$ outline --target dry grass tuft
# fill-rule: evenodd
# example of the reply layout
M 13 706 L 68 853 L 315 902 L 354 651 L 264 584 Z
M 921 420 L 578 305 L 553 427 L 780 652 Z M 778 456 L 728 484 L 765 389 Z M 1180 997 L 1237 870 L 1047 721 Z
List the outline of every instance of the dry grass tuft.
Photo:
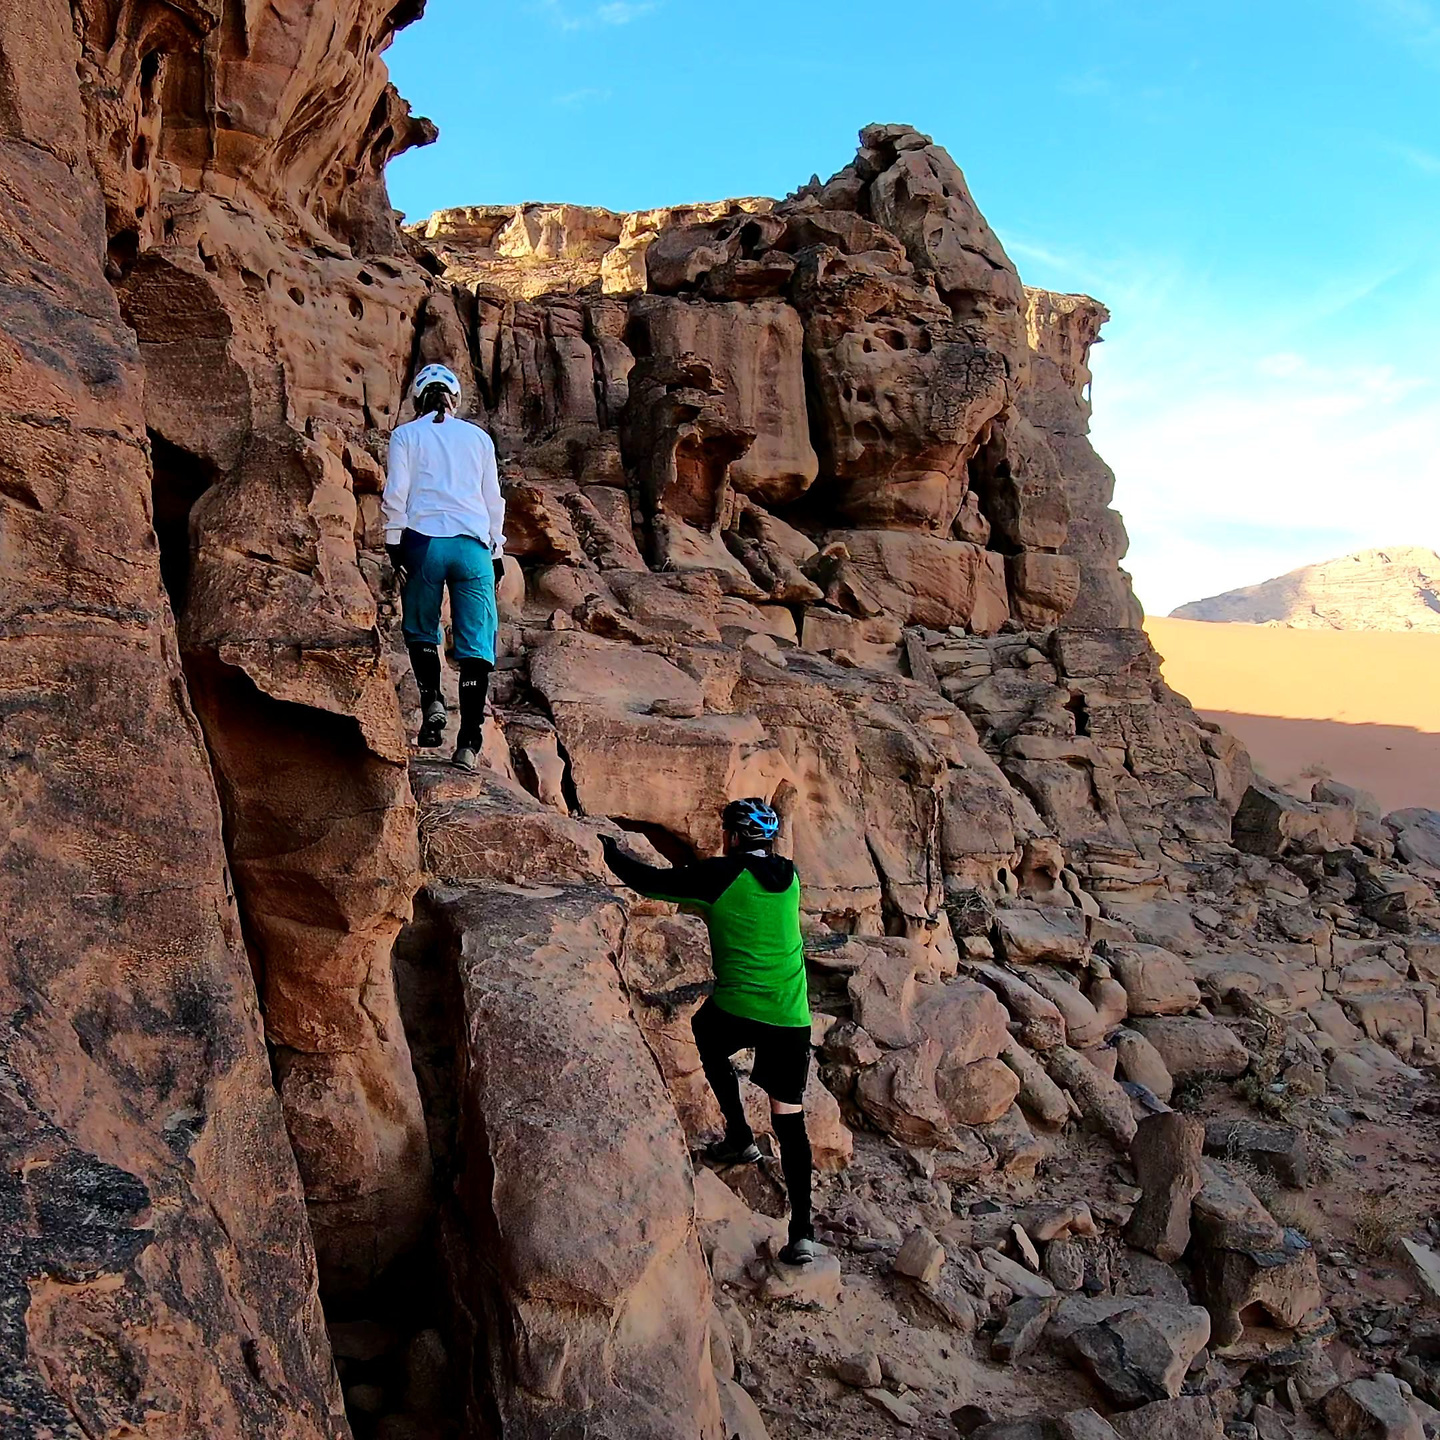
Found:
M 1282 1225 L 1295 1229 L 1314 1244 L 1327 1244 L 1329 1237 L 1329 1222 L 1319 1205 L 1307 1192 L 1278 1191 L 1267 1203 L 1273 1215 Z
M 1371 1190 L 1362 1195 L 1357 1206 L 1354 1223 L 1355 1248 L 1369 1258 L 1379 1258 L 1390 1253 L 1404 1234 L 1414 1227 L 1417 1219 L 1417 1210 L 1413 1202 L 1402 1196 L 1389 1191 Z

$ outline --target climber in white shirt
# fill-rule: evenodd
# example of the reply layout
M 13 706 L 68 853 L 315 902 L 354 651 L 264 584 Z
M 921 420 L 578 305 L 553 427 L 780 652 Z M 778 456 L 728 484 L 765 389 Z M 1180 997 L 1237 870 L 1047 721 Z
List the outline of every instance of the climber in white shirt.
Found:
M 441 693 L 441 606 L 445 587 L 449 588 L 454 654 L 460 669 L 460 726 L 453 763 L 464 770 L 476 769 L 490 673 L 494 666 L 498 619 L 495 586 L 503 573 L 504 515 L 493 442 L 485 430 L 453 415 L 462 393 L 458 378 L 444 365 L 427 365 L 412 382 L 418 418 L 392 431 L 383 508 L 386 545 L 402 587 L 403 631 L 421 697 L 422 723 L 417 744 L 429 748 L 442 743 L 447 713 Z

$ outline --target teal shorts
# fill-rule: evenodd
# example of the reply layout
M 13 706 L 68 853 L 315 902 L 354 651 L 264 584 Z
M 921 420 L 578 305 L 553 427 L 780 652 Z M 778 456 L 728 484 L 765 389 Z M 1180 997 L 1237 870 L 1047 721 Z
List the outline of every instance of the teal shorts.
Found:
M 472 536 L 430 537 L 406 528 L 401 539 L 402 555 L 408 575 L 402 598 L 403 633 L 407 642 L 443 644 L 441 611 L 444 588 L 449 587 L 454 656 L 457 660 L 480 659 L 494 665 L 498 622 L 493 557 L 490 548 Z

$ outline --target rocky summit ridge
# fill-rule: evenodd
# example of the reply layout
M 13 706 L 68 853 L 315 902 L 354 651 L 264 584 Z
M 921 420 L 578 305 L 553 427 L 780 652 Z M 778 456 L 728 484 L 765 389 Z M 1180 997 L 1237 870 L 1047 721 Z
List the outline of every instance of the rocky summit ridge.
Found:
M 1440 553 L 1423 546 L 1394 546 L 1358 551 L 1339 558 L 1299 568 L 1274 579 L 1182 605 L 1171 612 L 1171 618 L 1273 625 L 1310 629 L 1406 631 L 1440 631 Z
M 1026 289 L 946 151 L 906 125 L 869 126 L 851 165 L 788 196 L 621 216 L 569 206 L 472 207 L 400 230 L 383 187 L 387 159 L 434 136 L 388 85 L 381 52 L 421 5 L 0 1 L 0 696 L 6 773 L 0 915 L 0 1431 L 26 1437 L 720 1440 L 905 1433 L 1001 1440 L 1154 1436 L 1421 1440 L 1440 1400 L 1433 1166 L 1440 1050 L 1440 818 L 1326 783 L 1303 801 L 1256 782 L 1243 749 L 1164 685 L 1126 578 L 1110 473 L 1088 443 L 1089 352 L 1106 314 L 1095 300 Z M 695 919 L 611 886 L 599 837 L 670 859 L 715 850 L 721 802 L 746 793 L 773 798 L 802 876 L 817 1067 L 807 1098 L 825 1257 L 805 1272 L 776 1263 L 783 1197 L 773 1161 L 717 1174 L 691 1158 L 717 1121 L 686 1021 L 706 990 L 705 938 Z M 470 776 L 411 752 L 416 707 L 378 515 L 385 447 L 416 367 L 443 359 L 501 453 L 512 540 L 483 771 Z

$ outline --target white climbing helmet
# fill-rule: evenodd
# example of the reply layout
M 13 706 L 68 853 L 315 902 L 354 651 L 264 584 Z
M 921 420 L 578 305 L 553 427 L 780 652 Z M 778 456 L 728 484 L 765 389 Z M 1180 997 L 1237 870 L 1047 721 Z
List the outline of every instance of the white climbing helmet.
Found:
M 417 402 L 425 389 L 434 384 L 441 384 L 458 400 L 462 393 L 459 379 L 448 367 L 437 363 L 425 366 L 416 374 L 412 386 L 412 396 Z

